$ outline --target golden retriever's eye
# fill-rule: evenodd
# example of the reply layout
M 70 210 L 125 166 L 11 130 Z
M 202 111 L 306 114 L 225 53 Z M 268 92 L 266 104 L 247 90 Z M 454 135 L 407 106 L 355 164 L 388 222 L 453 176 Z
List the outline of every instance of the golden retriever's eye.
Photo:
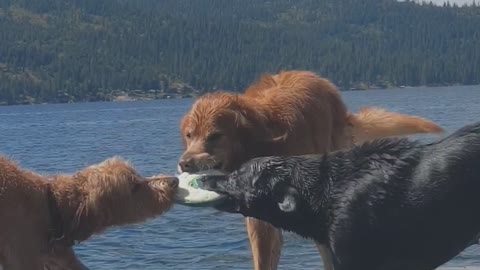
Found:
M 190 132 L 186 133 L 185 137 L 189 139 L 192 137 Z
M 221 137 L 222 139 L 223 134 L 219 132 L 215 132 L 217 133 L 213 133 L 208 136 L 208 142 L 212 142 L 211 143 L 218 141 Z

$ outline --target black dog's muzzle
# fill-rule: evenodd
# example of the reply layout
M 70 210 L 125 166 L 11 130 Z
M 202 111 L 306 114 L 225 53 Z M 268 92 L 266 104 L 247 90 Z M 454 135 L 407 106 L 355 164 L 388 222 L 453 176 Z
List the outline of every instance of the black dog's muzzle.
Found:
M 236 198 L 238 194 L 234 194 L 236 191 L 228 189 L 229 180 L 228 175 L 204 175 L 198 179 L 199 188 L 207 190 L 216 192 L 222 194 L 227 195 L 227 198 L 220 203 L 214 206 L 214 208 L 220 211 L 232 213 L 239 213 L 240 209 L 239 198 Z

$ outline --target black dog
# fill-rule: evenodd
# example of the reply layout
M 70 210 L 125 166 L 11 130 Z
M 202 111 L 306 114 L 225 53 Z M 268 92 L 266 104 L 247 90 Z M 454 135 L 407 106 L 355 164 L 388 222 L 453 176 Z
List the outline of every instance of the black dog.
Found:
M 333 254 L 335 270 L 417 270 L 434 269 L 448 261 L 474 242 L 480 232 L 480 122 L 460 129 L 441 141 L 429 144 L 403 139 L 387 139 L 377 140 L 349 150 L 333 152 L 325 155 L 314 155 L 290 157 L 267 157 L 253 159 L 228 176 L 208 176 L 203 179 L 203 188 L 229 195 L 229 200 L 219 208 L 224 211 L 234 212 L 264 220 L 280 228 L 291 231 L 329 246 Z

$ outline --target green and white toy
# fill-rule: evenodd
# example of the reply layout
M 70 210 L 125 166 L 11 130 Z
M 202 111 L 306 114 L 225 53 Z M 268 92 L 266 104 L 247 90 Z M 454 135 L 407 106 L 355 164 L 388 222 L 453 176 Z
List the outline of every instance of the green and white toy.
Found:
M 204 171 L 193 174 L 183 173 L 177 176 L 179 180 L 179 186 L 176 197 L 176 203 L 191 206 L 211 206 L 222 201 L 227 196 L 211 191 L 201 189 L 201 185 L 198 181 L 202 176 L 209 175 L 223 175 L 223 173 L 219 171 L 213 170 L 207 170 L 209 171 Z

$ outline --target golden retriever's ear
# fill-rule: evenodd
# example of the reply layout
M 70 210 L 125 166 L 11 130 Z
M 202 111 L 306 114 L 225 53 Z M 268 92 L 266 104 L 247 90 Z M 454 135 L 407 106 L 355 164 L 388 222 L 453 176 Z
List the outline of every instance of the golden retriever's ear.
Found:
M 272 131 L 266 126 L 265 122 L 264 117 L 257 112 L 249 110 L 242 111 L 232 111 L 235 117 L 235 122 L 238 128 L 244 128 L 250 131 L 250 135 L 254 137 L 258 142 L 270 144 L 283 143 L 286 141 L 288 135 L 288 131 L 279 136 L 274 136 Z
M 284 135 L 274 137 L 270 136 L 256 137 L 254 143 L 251 145 L 254 145 L 255 149 L 254 149 L 256 154 L 260 156 L 265 156 L 265 155 L 269 156 L 274 155 L 281 155 L 283 150 L 282 149 L 282 145 L 284 145 L 288 137 L 288 132 L 287 132 L 283 134 Z
M 266 142 L 269 143 L 275 144 L 282 143 L 286 142 L 286 141 L 288 137 L 288 132 L 285 132 L 283 135 L 275 137 L 268 139 L 266 139 Z
M 252 124 L 243 113 L 236 111 L 232 111 L 232 112 L 234 116 L 234 121 L 236 126 L 240 128 L 248 128 L 252 126 Z

